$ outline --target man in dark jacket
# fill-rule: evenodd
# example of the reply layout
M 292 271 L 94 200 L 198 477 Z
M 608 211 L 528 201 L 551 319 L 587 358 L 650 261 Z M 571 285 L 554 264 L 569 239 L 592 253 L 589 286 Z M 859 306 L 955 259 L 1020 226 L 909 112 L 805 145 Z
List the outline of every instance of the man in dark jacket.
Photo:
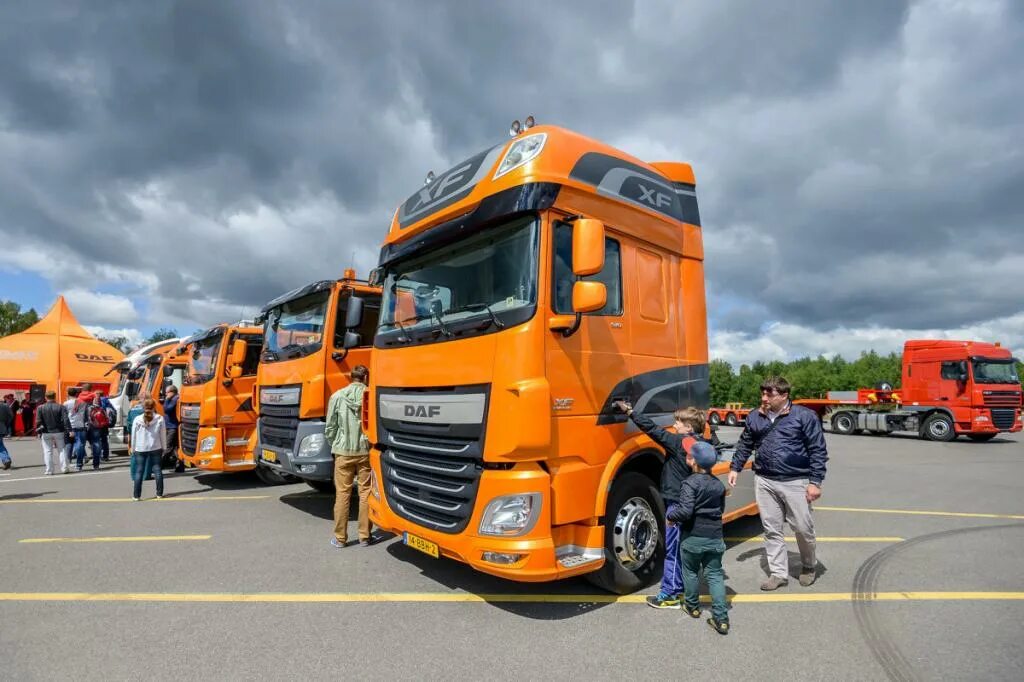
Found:
M 56 391 L 47 391 L 46 396 L 46 402 L 38 408 L 36 417 L 38 422 L 37 430 L 42 441 L 45 475 L 51 475 L 55 473 L 55 460 L 59 458 L 62 473 L 66 474 L 69 470 L 69 464 L 65 449 L 65 435 L 71 428 L 67 410 L 64 405 L 56 402 Z
M 173 471 L 180 473 L 185 471 L 185 464 L 177 455 L 179 440 L 178 432 L 179 428 L 178 406 L 179 398 L 177 387 L 172 384 L 166 388 L 163 406 L 167 440 L 167 451 L 164 457 L 169 460 L 173 459 L 175 467 Z
M 783 377 L 768 377 L 761 386 L 762 406 L 748 415 L 731 464 L 728 480 L 730 486 L 735 486 L 738 475 L 752 451 L 757 451 L 753 467 L 755 477 L 755 494 L 764 531 L 765 547 L 770 573 L 769 577 L 761 586 L 761 590 L 772 591 L 788 584 L 789 568 L 784 536 L 784 524 L 787 520 L 795 535 L 802 563 L 799 581 L 802 586 L 810 586 L 816 579 L 815 538 L 811 504 L 820 497 L 828 457 L 819 417 L 814 412 L 804 407 L 791 405 L 789 383 Z
M 14 422 L 14 414 L 7 402 L 4 401 L 0 403 L 0 462 L 5 470 L 11 468 L 12 462 L 10 455 L 3 442 L 3 438 L 13 434 Z

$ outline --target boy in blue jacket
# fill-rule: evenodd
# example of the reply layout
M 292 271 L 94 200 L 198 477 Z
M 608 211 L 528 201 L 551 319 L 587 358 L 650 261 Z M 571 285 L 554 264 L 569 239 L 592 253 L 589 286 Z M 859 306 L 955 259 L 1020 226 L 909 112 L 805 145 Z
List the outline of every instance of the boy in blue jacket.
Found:
M 627 414 L 634 424 L 665 450 L 666 458 L 662 471 L 661 490 L 662 498 L 667 506 L 666 515 L 671 511 L 672 507 L 679 498 L 681 484 L 692 472 L 686 461 L 686 452 L 699 442 L 697 435 L 704 432 L 705 418 L 701 411 L 692 407 L 678 409 L 673 413 L 675 433 L 662 428 L 646 416 L 635 412 L 629 403 L 617 400 L 614 406 Z M 647 604 L 655 608 L 680 609 L 684 586 L 679 554 L 679 533 L 677 527 L 666 524 L 665 559 L 662 582 L 659 594 L 647 597 Z

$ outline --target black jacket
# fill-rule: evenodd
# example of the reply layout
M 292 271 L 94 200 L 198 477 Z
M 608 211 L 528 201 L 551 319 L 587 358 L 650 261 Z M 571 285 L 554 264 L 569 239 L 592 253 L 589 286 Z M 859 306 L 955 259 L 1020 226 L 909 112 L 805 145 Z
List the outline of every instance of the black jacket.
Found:
M 661 494 L 667 506 L 679 499 L 680 487 L 683 481 L 692 473 L 691 469 L 686 463 L 686 456 L 683 445 L 684 438 L 694 438 L 693 434 L 682 435 L 670 432 L 659 426 L 646 416 L 634 411 L 629 415 L 634 424 L 665 450 L 666 458 L 662 471 L 661 486 Z
M 0 437 L 4 437 L 8 436 L 13 432 L 14 420 L 14 414 L 9 406 L 4 402 L 0 401 Z
M 64 434 L 72 430 L 66 408 L 63 404 L 47 402 L 40 406 L 36 412 L 37 424 L 36 429 L 37 433 L 57 433 Z
M 723 539 L 723 524 L 722 519 L 724 511 L 726 491 L 724 485 L 715 477 L 704 472 L 699 472 L 687 478 L 681 485 L 679 502 L 668 512 L 668 519 L 680 525 L 680 538 L 692 536 Z
M 816 413 L 802 406 L 792 405 L 777 418 L 774 429 L 768 416 L 759 410 L 751 411 L 746 418 L 744 429 L 739 439 L 731 465 L 732 470 L 741 471 L 752 450 L 757 450 L 752 470 L 758 475 L 773 480 L 788 480 L 808 478 L 810 483 L 821 485 L 825 477 L 828 457 L 820 420 Z

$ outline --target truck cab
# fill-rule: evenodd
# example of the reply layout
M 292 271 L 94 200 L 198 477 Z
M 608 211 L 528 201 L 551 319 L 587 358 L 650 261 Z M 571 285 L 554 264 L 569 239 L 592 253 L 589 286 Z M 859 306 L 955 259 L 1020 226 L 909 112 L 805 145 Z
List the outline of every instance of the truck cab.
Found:
M 142 386 L 147 385 L 151 377 L 147 372 L 151 364 L 148 360 L 153 357 L 162 357 L 163 353 L 177 346 L 179 339 L 170 339 L 150 344 L 138 349 L 113 366 L 106 374 L 117 372 L 118 378 L 116 387 L 108 398 L 117 412 L 117 420 L 110 430 L 110 439 L 127 443 L 130 426 L 128 415 L 131 408 L 141 398 Z
M 332 394 L 350 383 L 349 372 L 357 365 L 370 365 L 370 350 L 380 306 L 380 289 L 356 279 L 354 270 L 347 270 L 342 279 L 318 281 L 287 293 L 265 305 L 258 318 L 263 321 L 263 344 L 256 381 L 256 406 L 258 413 L 256 452 L 259 465 L 258 473 L 266 482 L 280 482 L 294 475 L 320 491 L 333 489 L 333 457 L 324 437 L 326 406 Z M 362 319 L 351 327 L 347 326 L 349 302 L 355 294 L 362 303 Z M 346 334 L 355 340 L 349 348 L 345 344 Z
M 693 169 L 683 162 L 646 163 L 598 141 L 555 126 L 513 127 L 513 139 L 492 146 L 439 175 L 433 175 L 398 208 L 371 281 L 383 283 L 383 295 L 371 366 L 367 427 L 372 444 L 371 520 L 419 551 L 464 562 L 481 571 L 518 581 L 546 581 L 584 574 L 599 586 L 620 594 L 637 590 L 658 578 L 664 556 L 664 503 L 658 489 L 665 453 L 612 406 L 622 399 L 666 426 L 679 406 L 708 406 L 708 352 L 702 240 Z M 756 510 L 751 487 L 737 487 L 728 499 L 727 520 Z M 714 472 L 724 478 L 729 466 L 723 461 Z
M 246 323 L 216 325 L 185 340 L 174 353 L 185 364 L 185 373 L 178 402 L 179 432 L 179 457 L 186 465 L 209 471 L 226 472 L 252 471 L 256 464 L 250 444 L 250 437 L 255 429 L 256 417 L 252 397 L 262 345 L 262 328 Z

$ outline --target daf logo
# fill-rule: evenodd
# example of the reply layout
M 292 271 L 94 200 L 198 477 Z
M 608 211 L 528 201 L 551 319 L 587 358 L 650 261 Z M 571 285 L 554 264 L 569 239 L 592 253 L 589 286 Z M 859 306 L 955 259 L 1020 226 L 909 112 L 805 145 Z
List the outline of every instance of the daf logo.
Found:
M 113 356 L 79 353 L 75 353 L 75 356 L 78 361 L 85 362 L 91 362 L 104 363 L 113 362 L 114 360 Z
M 407 417 L 432 418 L 440 415 L 441 409 L 440 405 L 410 405 L 408 404 L 404 406 L 404 415 Z
M 647 203 L 657 208 L 664 207 L 670 207 L 672 204 L 671 197 L 665 193 L 659 192 L 654 188 L 649 188 L 642 184 L 638 183 L 637 186 L 641 193 L 639 200 Z
M 267 403 L 281 403 L 284 399 L 284 394 L 266 393 L 263 397 L 263 401 Z

